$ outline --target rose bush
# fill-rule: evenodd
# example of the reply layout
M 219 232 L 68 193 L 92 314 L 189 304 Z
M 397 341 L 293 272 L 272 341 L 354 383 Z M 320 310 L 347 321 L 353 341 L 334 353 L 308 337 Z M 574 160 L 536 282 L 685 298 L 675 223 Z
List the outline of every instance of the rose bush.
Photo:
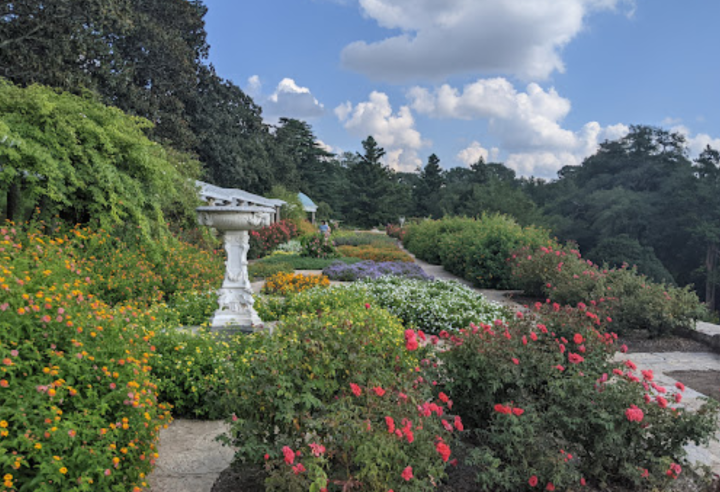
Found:
M 286 220 L 282 220 L 255 231 L 250 231 L 249 236 L 249 244 L 248 259 L 260 258 L 268 254 L 281 244 L 285 243 L 298 236 L 298 228 L 292 221 Z

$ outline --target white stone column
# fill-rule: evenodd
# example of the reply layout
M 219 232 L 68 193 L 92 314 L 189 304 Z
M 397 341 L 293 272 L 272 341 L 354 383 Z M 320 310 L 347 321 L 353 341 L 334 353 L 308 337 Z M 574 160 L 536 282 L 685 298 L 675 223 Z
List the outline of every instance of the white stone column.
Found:
M 249 248 L 249 234 L 247 230 L 239 231 L 224 231 L 223 236 L 224 245 L 227 255 L 225 276 L 222 286 L 218 291 L 218 297 L 219 309 L 215 311 L 211 323 L 212 329 L 221 329 L 229 326 L 247 328 L 263 324 L 253 307 L 254 301 L 247 268 L 247 255 Z

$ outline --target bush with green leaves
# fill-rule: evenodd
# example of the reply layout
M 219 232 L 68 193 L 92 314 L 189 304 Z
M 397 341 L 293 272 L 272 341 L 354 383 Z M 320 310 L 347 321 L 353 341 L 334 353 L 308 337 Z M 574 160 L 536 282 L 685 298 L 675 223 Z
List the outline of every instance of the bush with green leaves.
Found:
M 300 238 L 302 248 L 300 254 L 302 256 L 311 258 L 332 259 L 336 258 L 340 256 L 335 245 L 331 239 L 320 232 L 319 234 L 307 235 Z
M 508 259 L 513 251 L 524 246 L 537 247 L 551 243 L 547 231 L 534 227 L 521 227 L 512 218 L 499 214 L 483 214 L 479 219 L 462 218 L 450 218 L 434 221 L 430 220 L 408 225 L 404 241 L 406 248 L 422 260 L 442 265 L 447 271 L 471 281 L 475 286 L 483 288 L 506 289 L 515 287 Z
M 257 304 L 258 312 L 264 320 L 320 311 L 329 311 L 352 305 L 361 305 L 365 303 L 382 307 L 402 320 L 406 327 L 413 327 L 430 334 L 437 334 L 444 330 L 457 331 L 473 323 L 491 323 L 497 319 L 505 319 L 508 315 L 508 311 L 500 305 L 487 301 L 483 296 L 456 282 L 418 280 L 392 276 L 387 276 L 376 279 L 366 279 L 349 285 L 335 286 L 328 289 L 314 289 L 291 297 L 284 301 L 261 299 Z
M 331 236 L 337 247 L 338 246 L 359 246 L 370 245 L 382 247 L 389 247 L 394 246 L 398 243 L 393 239 L 385 235 L 366 232 L 342 231 L 333 231 L 332 236 Z
M 611 307 L 611 316 L 615 322 L 614 329 L 619 333 L 632 329 L 647 329 L 653 335 L 667 334 L 676 328 L 688 328 L 694 326 L 694 320 L 703 315 L 703 309 L 697 296 L 689 287 L 681 288 L 654 282 L 645 276 L 638 274 L 636 269 L 624 267 L 611 269 L 601 268 L 590 261 L 583 259 L 579 251 L 570 246 L 550 246 L 537 249 L 524 248 L 513 254 L 513 272 L 517 283 L 528 295 L 545 298 L 561 304 L 589 303 L 593 301 L 608 300 Z
M 106 228 L 122 223 L 135 225 L 146 244 L 162 239 L 168 235 L 167 220 L 184 226 L 196 223 L 194 208 L 199 204 L 194 182 L 200 175 L 201 167 L 198 161 L 176 151 L 168 150 L 148 139 L 145 133 L 152 125 L 148 120 L 128 115 L 116 108 L 103 105 L 90 96 L 80 97 L 36 84 L 22 89 L 0 78 L 0 190 L 5 191 L 14 188 L 20 192 L 22 202 L 30 208 L 40 205 L 44 217 L 51 218 L 57 215 L 71 224 L 86 224 L 93 221 Z
M 419 384 L 415 369 L 424 351 L 418 350 L 415 332 L 407 333 L 400 323 L 383 309 L 359 305 L 349 309 L 288 318 L 278 325 L 273 335 L 253 334 L 248 348 L 236 362 L 236 370 L 228 387 L 232 389 L 228 401 L 233 412 L 230 435 L 226 439 L 237 447 L 236 459 L 264 465 L 267 472 L 266 489 L 274 491 L 302 491 L 326 489 L 329 483 L 371 491 L 429 491 L 444 475 L 445 466 L 454 446 L 453 432 L 462 427 L 462 421 L 454 418 L 443 400 L 434 401 L 430 383 Z
M 633 362 L 611 362 L 617 347 L 616 336 L 606 332 L 608 324 L 605 304 L 573 308 L 550 304 L 537 304 L 534 309 L 538 316 L 522 314 L 506 323 L 472 326 L 445 342 L 445 350 L 439 353 L 440 364 L 429 366 L 438 372 L 428 377 L 439 381 L 438 389 L 452 395 L 455 410 L 462 416 L 473 444 L 468 461 L 477 472 L 478 490 L 519 491 L 541 489 L 574 490 L 583 482 L 598 488 L 613 487 L 634 490 L 666 490 L 678 472 L 673 463 L 686 465 L 684 446 L 690 442 L 707 443 L 717 427 L 717 403 L 709 401 L 697 411 L 684 411 L 675 407 L 682 399 L 684 387 L 665 388 L 654 382 L 652 372 L 637 372 Z
M 302 246 L 299 240 L 294 239 L 282 244 L 281 244 L 276 248 L 276 252 L 278 251 L 287 253 L 298 254 L 302 251 Z
M 153 339 L 156 350 L 156 356 L 153 361 L 153 376 L 156 378 L 160 397 L 173 406 L 174 417 L 213 419 L 224 418 L 227 414 L 219 403 L 228 383 L 230 367 L 229 358 L 242 351 L 243 336 L 227 338 L 210 331 L 205 327 L 193 329 L 179 328 L 173 325 L 165 325 L 163 329 L 157 331 Z

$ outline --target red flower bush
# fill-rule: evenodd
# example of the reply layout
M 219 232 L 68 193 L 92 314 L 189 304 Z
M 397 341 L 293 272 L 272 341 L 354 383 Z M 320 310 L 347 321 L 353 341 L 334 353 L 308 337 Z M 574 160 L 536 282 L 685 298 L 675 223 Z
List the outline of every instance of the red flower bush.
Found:
M 263 257 L 271 252 L 278 246 L 298 236 L 298 231 L 296 225 L 292 222 L 288 220 L 282 220 L 256 231 L 250 231 L 248 258 L 251 259 Z

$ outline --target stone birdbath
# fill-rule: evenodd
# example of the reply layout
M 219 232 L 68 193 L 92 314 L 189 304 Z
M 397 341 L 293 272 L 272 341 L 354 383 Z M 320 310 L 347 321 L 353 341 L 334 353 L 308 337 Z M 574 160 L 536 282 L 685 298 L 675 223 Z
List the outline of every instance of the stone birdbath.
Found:
M 225 277 L 222 285 L 218 292 L 219 309 L 215 311 L 211 321 L 211 331 L 226 330 L 236 330 L 249 332 L 264 328 L 262 322 L 253 307 L 254 301 L 247 266 L 247 255 L 249 248 L 249 232 L 270 225 L 272 216 L 275 212 L 272 208 L 242 205 L 238 206 L 205 206 L 196 208 L 199 224 L 217 229 L 222 235 L 227 256 Z

